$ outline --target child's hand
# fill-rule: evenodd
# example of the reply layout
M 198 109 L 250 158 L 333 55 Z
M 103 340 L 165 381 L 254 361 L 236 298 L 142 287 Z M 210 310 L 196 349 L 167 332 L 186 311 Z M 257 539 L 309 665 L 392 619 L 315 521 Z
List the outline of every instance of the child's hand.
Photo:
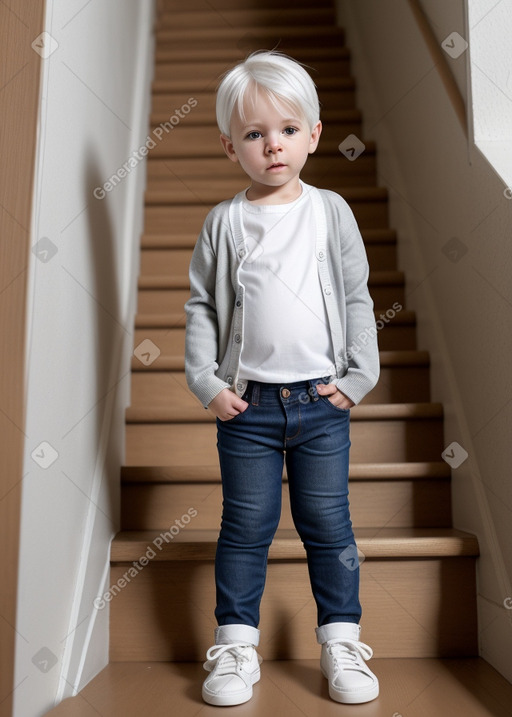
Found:
M 316 389 L 319 395 L 326 396 L 330 402 L 337 407 L 347 409 L 351 408 L 356 404 L 344 394 L 333 384 L 324 384 L 320 383 L 316 385 Z
M 222 422 L 230 419 L 246 410 L 249 404 L 238 396 L 228 388 L 224 388 L 208 405 L 208 407 Z

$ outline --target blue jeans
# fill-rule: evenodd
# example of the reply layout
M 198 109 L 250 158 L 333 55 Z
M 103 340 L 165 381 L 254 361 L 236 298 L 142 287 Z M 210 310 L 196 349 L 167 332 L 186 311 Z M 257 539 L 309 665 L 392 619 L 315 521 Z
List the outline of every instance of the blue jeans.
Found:
M 243 398 L 250 403 L 246 410 L 228 421 L 217 420 L 218 447 L 223 489 L 223 514 L 215 561 L 217 601 L 215 615 L 219 625 L 238 624 L 258 626 L 260 604 L 265 582 L 268 551 L 280 519 L 281 508 L 283 460 L 286 460 L 291 510 L 295 526 L 305 548 L 311 585 L 318 611 L 318 626 L 334 622 L 359 622 L 361 615 L 359 596 L 359 567 L 349 510 L 348 485 L 350 410 L 335 407 L 327 398 L 319 395 L 315 387 L 318 382 L 328 383 L 328 378 L 318 378 L 294 383 L 272 384 L 249 381 Z

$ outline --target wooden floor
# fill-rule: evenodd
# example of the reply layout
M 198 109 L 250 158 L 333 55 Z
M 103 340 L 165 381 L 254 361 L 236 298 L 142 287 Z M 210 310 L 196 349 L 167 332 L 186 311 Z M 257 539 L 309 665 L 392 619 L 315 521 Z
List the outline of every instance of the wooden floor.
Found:
M 273 661 L 263 663 L 261 681 L 255 686 L 253 699 L 245 704 L 227 709 L 206 705 L 201 699 L 201 685 L 205 675 L 202 665 L 197 663 L 112 663 L 77 696 L 66 700 L 48 713 L 52 717 L 204 717 L 223 714 L 233 717 L 348 717 L 473 717 L 510 717 L 512 713 L 512 686 L 482 659 L 373 659 L 369 664 L 380 679 L 381 694 L 375 701 L 362 705 L 340 705 L 329 699 L 326 679 L 322 677 L 317 660 Z

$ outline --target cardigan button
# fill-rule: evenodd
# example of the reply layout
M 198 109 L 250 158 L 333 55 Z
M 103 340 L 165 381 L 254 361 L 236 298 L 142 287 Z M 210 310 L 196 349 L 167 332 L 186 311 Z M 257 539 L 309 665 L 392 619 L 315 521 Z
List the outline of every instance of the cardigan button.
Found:
M 241 336 L 240 334 L 236 334 L 234 338 L 236 343 L 240 343 L 241 341 Z
M 323 251 L 319 251 L 317 255 L 318 260 L 323 261 L 325 258 L 325 253 Z
M 326 286 L 324 289 L 325 296 L 326 295 L 328 296 L 332 294 L 331 288 L 330 286 Z

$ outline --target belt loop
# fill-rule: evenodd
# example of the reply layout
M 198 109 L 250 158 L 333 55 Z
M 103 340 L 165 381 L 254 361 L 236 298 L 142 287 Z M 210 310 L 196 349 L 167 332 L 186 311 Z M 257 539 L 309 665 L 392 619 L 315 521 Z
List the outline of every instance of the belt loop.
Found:
M 251 382 L 252 392 L 251 403 L 255 406 L 259 405 L 260 391 L 260 386 L 258 382 Z

